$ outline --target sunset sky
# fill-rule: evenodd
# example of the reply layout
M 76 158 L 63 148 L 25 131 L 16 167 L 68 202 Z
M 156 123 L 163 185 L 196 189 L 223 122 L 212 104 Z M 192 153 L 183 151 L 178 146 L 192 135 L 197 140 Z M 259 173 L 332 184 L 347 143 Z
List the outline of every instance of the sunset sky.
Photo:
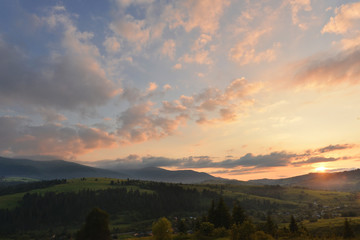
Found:
M 360 1 L 320 0 L 265 0 L 261 1 L 201 0 L 172 1 L 168 0 L 50 1 L 2 0 L 0 4 L 0 155 L 6 157 L 26 157 L 32 159 L 62 159 L 99 166 L 116 164 L 125 167 L 143 167 L 154 166 L 169 169 L 190 169 L 207 172 L 215 176 L 244 180 L 251 179 L 288 177 L 316 171 L 335 171 L 358 168 L 360 164 Z

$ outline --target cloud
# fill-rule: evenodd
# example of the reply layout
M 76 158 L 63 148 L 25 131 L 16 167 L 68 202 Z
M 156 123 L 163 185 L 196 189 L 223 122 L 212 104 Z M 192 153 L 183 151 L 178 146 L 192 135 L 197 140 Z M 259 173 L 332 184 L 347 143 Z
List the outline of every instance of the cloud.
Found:
M 253 94 L 258 92 L 261 87 L 261 83 L 249 83 L 243 77 L 232 81 L 223 91 L 216 88 L 208 88 L 199 93 L 192 96 L 187 96 L 183 95 L 172 101 L 168 101 L 164 100 L 160 106 L 152 102 L 150 99 L 165 95 L 169 87 L 159 89 L 155 83 L 150 83 L 149 88 L 144 91 L 134 88 L 125 88 L 121 95 L 121 99 L 127 100 L 129 104 L 128 108 L 120 114 L 117 119 L 118 126 L 117 133 L 120 139 L 120 142 L 124 144 L 137 143 L 154 139 L 158 139 L 175 134 L 179 127 L 186 124 L 188 120 L 194 120 L 200 124 L 213 124 L 221 122 L 228 122 L 236 120 L 239 113 L 243 112 L 249 103 L 249 97 Z M 214 118 L 213 113 L 218 116 Z
M 18 105 L 25 105 L 40 106 L 44 108 L 51 108 L 71 110 L 79 109 L 83 110 L 105 104 L 110 99 L 117 93 L 116 87 L 106 76 L 105 71 L 102 67 L 98 59 L 100 57 L 98 49 L 94 45 L 89 42 L 94 34 L 87 32 L 80 32 L 72 23 L 67 14 L 62 11 L 53 10 L 49 15 L 41 20 L 53 29 L 61 33 L 61 51 L 53 51 L 53 55 L 42 58 L 33 58 L 17 47 L 6 42 L 0 37 L 0 86 L 0 104 L 7 104 L 7 106 Z
M 117 37 L 106 37 L 106 38 L 103 44 L 108 54 L 113 54 L 119 51 L 121 46 L 117 39 L 115 38 Z
M 266 28 L 259 30 L 252 30 L 247 33 L 243 40 L 239 41 L 236 46 L 230 49 L 229 54 L 229 58 L 234 61 L 239 63 L 241 65 L 246 65 L 252 63 L 259 63 L 265 61 L 270 62 L 276 59 L 276 49 L 280 47 L 280 43 L 274 43 L 272 48 L 269 48 L 263 51 L 259 52 L 256 49 L 256 45 L 257 47 L 259 41 L 262 36 L 271 32 L 272 28 Z
M 339 7 L 335 9 L 335 16 L 330 18 L 329 22 L 323 27 L 322 32 L 323 33 L 327 33 L 344 34 L 346 33 L 353 28 L 358 29 L 360 22 L 360 3 L 358 2 L 354 2 L 356 3 L 351 3 L 342 5 Z
M 117 120 L 120 126 L 117 131 L 121 143 L 125 144 L 141 142 L 146 141 L 153 139 L 159 139 L 166 136 L 172 135 L 180 125 L 184 124 L 188 117 L 185 115 L 178 115 L 173 118 L 161 116 L 155 112 L 153 112 L 151 108 L 153 104 L 150 102 L 130 106 L 127 110 L 126 110 L 120 114 Z
M 341 84 L 359 84 L 360 76 L 360 49 L 353 49 L 344 51 L 335 56 L 327 57 L 328 56 L 313 57 L 302 61 L 296 64 L 291 71 L 295 72 L 294 78 L 294 83 L 297 85 L 316 88 L 323 88 L 335 86 Z
M 146 22 L 143 20 L 139 20 L 130 15 L 126 15 L 126 16 L 120 18 L 110 24 L 109 28 L 115 33 L 119 36 L 125 39 L 129 42 L 137 46 L 137 50 L 141 50 L 142 47 L 149 41 L 150 37 L 150 29 L 146 26 Z
M 175 28 L 181 26 L 188 32 L 192 31 L 194 29 L 200 29 L 201 33 L 214 34 L 219 27 L 219 20 L 222 15 L 224 11 L 225 7 L 229 6 L 230 2 L 226 0 L 187 0 L 183 1 L 177 2 L 176 6 L 172 6 L 167 9 L 167 13 L 166 15 L 169 22 L 170 28 Z
M 296 166 L 297 165 L 306 165 L 316 163 L 327 162 L 331 162 L 340 160 L 340 158 L 326 157 L 312 157 L 308 159 L 303 161 L 293 162 L 292 164 Z
M 231 169 L 240 167 L 244 169 L 255 168 L 264 168 L 286 166 L 290 164 L 291 159 L 296 155 L 283 152 L 274 152 L 267 155 L 254 155 L 249 153 L 238 159 L 231 159 L 220 161 L 214 161 L 210 156 L 193 156 L 175 159 L 163 157 L 149 156 L 140 157 L 136 155 L 132 155 L 126 158 L 106 161 L 105 165 L 103 161 L 95 162 L 97 166 L 117 167 L 126 168 L 134 168 L 157 167 L 173 167 L 181 169 L 183 168 L 187 169 L 196 168 L 208 168 Z
M 302 29 L 307 29 L 307 27 L 304 23 L 300 23 L 299 17 L 299 13 L 301 10 L 306 11 L 311 11 L 312 9 L 310 0 L 289 0 L 286 2 L 290 5 L 292 13 L 292 21 L 294 25 L 296 25 Z
M 120 7 L 125 7 L 125 8 L 130 6 L 133 5 L 145 5 L 150 4 L 154 2 L 154 0 L 116 0 L 116 2 L 119 6 Z
M 83 125 L 67 126 L 56 124 L 32 125 L 30 120 L 24 117 L 10 116 L 0 117 L 0 131 L 2 136 L 0 140 L 0 154 L 9 156 L 18 155 L 40 155 L 60 156 L 67 159 L 76 157 L 76 155 L 87 153 L 99 148 L 108 148 L 114 146 L 116 143 L 116 139 L 113 135 L 95 128 L 88 127 Z
M 191 63 L 204 64 L 209 65 L 213 63 L 209 56 L 209 51 L 205 50 L 201 50 L 203 51 L 198 51 L 194 53 L 188 54 L 186 54 L 179 59 L 179 60 L 184 62 L 185 63 Z
M 240 113 L 244 112 L 247 107 L 253 104 L 253 100 L 249 97 L 257 92 L 262 88 L 262 83 L 250 83 L 243 78 L 233 80 L 223 91 L 217 88 L 209 88 L 205 89 L 199 93 L 189 96 L 183 95 L 172 101 L 163 100 L 161 106 L 152 103 L 150 99 L 166 94 L 167 88 L 161 90 L 154 86 L 150 85 L 146 91 L 142 91 L 136 88 L 124 88 L 120 98 L 129 101 L 129 108 L 119 115 L 118 122 L 121 126 L 118 130 L 118 135 L 122 137 L 126 143 L 146 141 L 152 139 L 158 139 L 175 133 L 177 128 L 185 123 L 189 120 L 194 120 L 200 124 L 213 124 L 223 122 L 235 121 Z
M 178 63 L 174 65 L 173 68 L 173 69 L 177 70 L 182 69 L 182 64 L 180 63 Z
M 317 148 L 317 152 L 324 153 L 338 150 L 351 149 L 355 147 L 355 145 L 349 144 L 337 144 L 335 145 L 331 145 L 318 149 Z
M 164 43 L 161 51 L 164 56 L 168 56 L 170 59 L 174 59 L 175 55 L 176 48 L 176 44 L 174 40 L 172 39 L 168 39 L 170 40 L 166 40 Z
M 158 87 L 156 83 L 155 82 L 151 82 L 150 81 L 149 86 L 147 90 L 148 92 L 152 92 L 156 90 Z

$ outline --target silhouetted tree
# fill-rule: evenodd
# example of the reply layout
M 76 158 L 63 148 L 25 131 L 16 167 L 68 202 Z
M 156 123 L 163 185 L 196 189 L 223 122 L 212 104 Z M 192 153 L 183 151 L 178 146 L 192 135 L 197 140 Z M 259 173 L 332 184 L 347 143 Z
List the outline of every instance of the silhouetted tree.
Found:
M 208 222 L 213 223 L 214 225 L 216 217 L 215 205 L 214 200 L 212 200 L 211 205 L 210 209 L 209 207 L 208 216 Z
M 98 208 L 94 208 L 88 215 L 86 218 L 86 222 L 85 224 L 77 234 L 76 239 L 79 240 L 111 240 L 110 232 L 109 227 L 109 219 L 108 221 L 109 216 L 106 212 Z
M 344 227 L 343 238 L 345 239 L 354 238 L 355 236 L 353 231 L 347 218 L 346 217 L 344 223 Z
M 292 214 L 291 216 L 291 220 L 289 225 L 289 229 L 291 233 L 297 233 L 298 231 L 298 226 L 296 222 L 294 217 L 293 216 Z
M 232 212 L 232 217 L 233 223 L 237 224 L 241 224 L 246 220 L 246 216 L 243 209 L 242 208 L 238 202 L 235 202 Z
M 218 204 L 215 211 L 215 220 L 214 224 L 216 228 L 220 227 L 224 227 L 228 229 L 230 227 L 231 219 L 231 217 L 228 208 L 225 203 L 223 198 L 221 197 L 219 200 Z
M 267 233 L 273 236 L 275 236 L 276 232 L 276 229 L 277 227 L 273 221 L 269 213 L 267 216 L 267 219 L 265 225 L 265 233 Z

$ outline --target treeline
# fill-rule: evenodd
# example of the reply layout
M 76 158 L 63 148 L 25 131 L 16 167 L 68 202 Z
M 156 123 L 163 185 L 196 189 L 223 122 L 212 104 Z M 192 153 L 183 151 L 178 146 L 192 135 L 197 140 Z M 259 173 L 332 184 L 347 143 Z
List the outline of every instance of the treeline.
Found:
M 113 218 L 125 215 L 129 223 L 147 219 L 153 219 L 162 216 L 168 216 L 174 213 L 180 212 L 199 213 L 206 211 L 209 206 L 210 199 L 207 196 L 208 192 L 203 193 L 191 188 L 184 188 L 174 184 L 170 184 L 150 182 L 145 183 L 141 182 L 126 181 L 118 187 L 120 188 L 111 188 L 103 190 L 83 190 L 76 192 L 66 192 L 60 193 L 48 192 L 43 194 L 33 193 L 28 193 L 24 195 L 18 207 L 12 210 L 0 210 L 0 233 L 9 233 L 21 230 L 47 229 L 51 227 L 61 226 L 62 227 L 79 225 L 90 210 L 95 207 L 99 207 L 110 213 Z M 135 186 L 132 190 L 132 186 L 141 184 L 141 188 L 147 190 L 139 190 Z
M 40 189 L 49 187 L 61 184 L 64 184 L 68 181 L 65 179 L 57 179 L 53 180 L 50 180 L 38 181 L 26 183 L 19 183 L 15 185 L 10 185 L 0 184 L 0 196 L 6 195 L 8 194 L 12 194 L 30 191 L 36 189 Z

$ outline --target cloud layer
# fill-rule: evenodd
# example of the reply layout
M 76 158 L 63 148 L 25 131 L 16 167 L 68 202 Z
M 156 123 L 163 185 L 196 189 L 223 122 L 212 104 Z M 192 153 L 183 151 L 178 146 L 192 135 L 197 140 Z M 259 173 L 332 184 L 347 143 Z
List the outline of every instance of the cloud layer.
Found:
M 40 155 L 59 156 L 68 159 L 74 158 L 79 154 L 83 154 L 99 148 L 108 148 L 116 145 L 116 140 L 114 136 L 99 129 L 88 127 L 83 125 L 79 125 L 68 127 L 58 124 L 32 125 L 28 118 L 20 117 L 2 116 L 4 117 L 0 117 L 0 132 L 2 136 L 0 140 L 0 155 L 14 156 L 15 155 Z

